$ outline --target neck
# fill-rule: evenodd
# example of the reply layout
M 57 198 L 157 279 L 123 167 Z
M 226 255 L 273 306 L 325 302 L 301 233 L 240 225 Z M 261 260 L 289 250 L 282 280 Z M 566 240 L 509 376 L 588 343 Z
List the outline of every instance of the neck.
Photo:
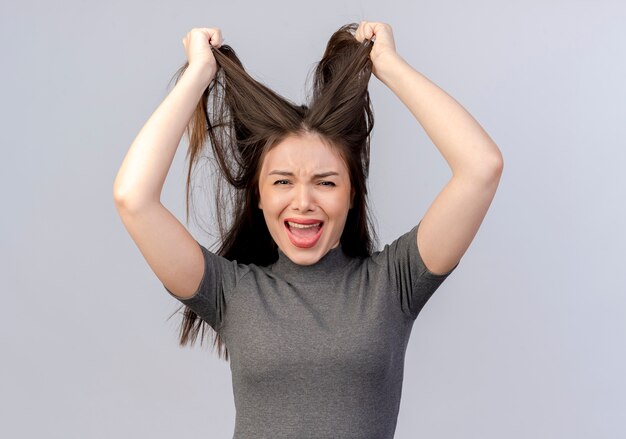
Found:
M 335 279 L 330 274 L 336 271 L 343 271 L 351 260 L 345 253 L 340 243 L 337 247 L 331 249 L 315 263 L 310 265 L 301 265 L 294 262 L 278 247 L 278 259 L 271 267 L 272 271 L 279 274 L 290 281 L 295 282 L 331 282 Z

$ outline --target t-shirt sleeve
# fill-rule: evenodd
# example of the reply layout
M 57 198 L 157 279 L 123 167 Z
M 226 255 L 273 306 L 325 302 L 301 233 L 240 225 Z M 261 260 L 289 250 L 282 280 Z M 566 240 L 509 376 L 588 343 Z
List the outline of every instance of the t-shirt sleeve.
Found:
M 435 274 L 426 267 L 421 257 L 417 244 L 417 231 L 421 222 L 391 243 L 386 245 L 374 258 L 377 263 L 387 270 L 393 291 L 398 297 L 402 311 L 413 320 L 417 319 L 418 314 L 432 295 L 444 281 L 459 265 L 460 261 L 450 270 L 443 274 Z
M 244 274 L 246 266 L 217 255 L 198 243 L 202 251 L 204 259 L 204 274 L 196 292 L 189 298 L 178 297 L 162 284 L 166 291 L 173 297 L 188 307 L 216 331 L 222 326 L 225 312 L 225 308 L 230 296 L 237 284 L 238 279 Z

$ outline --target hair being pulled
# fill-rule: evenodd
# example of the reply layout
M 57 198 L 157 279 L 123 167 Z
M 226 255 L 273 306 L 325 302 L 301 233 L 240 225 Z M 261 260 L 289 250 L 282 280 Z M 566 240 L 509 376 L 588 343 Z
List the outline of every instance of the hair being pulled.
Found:
M 267 151 L 290 135 L 300 135 L 308 132 L 317 134 L 322 141 L 339 151 L 346 164 L 355 195 L 340 241 L 344 250 L 349 256 L 364 257 L 371 255 L 376 239 L 367 204 L 367 183 L 370 155 L 370 136 L 374 122 L 368 87 L 373 65 L 369 56 L 373 43 L 369 38 L 360 43 L 354 36 L 358 23 L 351 23 L 340 27 L 331 37 L 321 60 L 317 63 L 307 104 L 298 105 L 278 94 L 254 79 L 247 73 L 232 47 L 225 45 L 211 49 L 219 68 L 202 96 L 186 130 L 189 141 L 187 156 L 189 160 L 186 189 L 186 215 L 188 219 L 192 172 L 202 156 L 206 143 L 210 139 L 212 158 L 217 171 L 215 186 L 215 211 L 220 239 L 217 254 L 240 263 L 265 266 L 275 262 L 278 257 L 277 247 L 270 234 L 261 211 L 258 207 L 258 186 L 261 161 Z M 192 310 L 186 307 L 181 328 L 180 345 L 193 344 L 201 328 L 203 338 L 206 324 Z M 219 334 L 215 332 L 214 344 L 218 346 L 219 355 L 228 360 L 228 352 Z M 175 74 L 177 83 L 189 65 L 186 62 Z

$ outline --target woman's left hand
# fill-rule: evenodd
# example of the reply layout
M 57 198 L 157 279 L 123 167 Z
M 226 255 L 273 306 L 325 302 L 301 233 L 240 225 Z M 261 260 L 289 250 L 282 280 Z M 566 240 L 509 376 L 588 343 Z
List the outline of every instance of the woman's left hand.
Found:
M 386 23 L 379 22 L 361 21 L 355 33 L 355 38 L 360 42 L 375 37 L 373 46 L 370 53 L 370 59 L 372 60 L 373 66 L 372 72 L 376 75 L 376 67 L 382 54 L 397 54 L 392 29 L 390 25 Z

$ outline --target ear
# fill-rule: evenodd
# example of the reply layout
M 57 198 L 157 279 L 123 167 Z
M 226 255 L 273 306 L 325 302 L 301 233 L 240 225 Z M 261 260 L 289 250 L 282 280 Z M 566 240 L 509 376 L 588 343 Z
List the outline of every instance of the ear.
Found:
M 260 194 L 260 189 L 257 187 L 256 187 L 254 192 L 256 197 L 258 201 L 257 206 L 258 204 L 258 208 L 262 210 L 262 206 Z

